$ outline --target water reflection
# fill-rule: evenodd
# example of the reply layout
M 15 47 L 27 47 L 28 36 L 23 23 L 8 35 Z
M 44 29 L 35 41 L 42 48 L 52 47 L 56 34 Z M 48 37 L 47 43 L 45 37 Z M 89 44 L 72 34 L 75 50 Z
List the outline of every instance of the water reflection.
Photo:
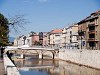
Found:
M 31 58 L 27 58 L 26 60 L 21 59 L 15 60 L 15 63 L 19 69 L 19 70 L 22 75 L 100 75 L 100 71 L 93 69 L 82 66 L 80 66 L 69 63 L 62 61 L 53 60 L 49 59 L 40 60 L 37 58 L 32 58 L 33 56 Z M 34 67 L 29 69 L 28 70 L 24 69 L 20 69 L 21 68 L 23 67 Z M 46 68 L 48 67 L 42 68 L 41 67 L 42 66 L 52 66 L 50 67 Z M 41 66 L 39 67 L 41 68 L 33 68 L 38 66 L 39 66 Z M 52 67 L 53 66 L 55 67 Z

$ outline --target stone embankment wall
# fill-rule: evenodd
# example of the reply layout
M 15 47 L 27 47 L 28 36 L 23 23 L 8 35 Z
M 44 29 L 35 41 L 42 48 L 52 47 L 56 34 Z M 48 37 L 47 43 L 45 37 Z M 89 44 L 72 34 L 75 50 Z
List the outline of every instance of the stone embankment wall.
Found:
M 5 71 L 7 75 L 20 75 L 19 71 L 18 70 L 11 60 L 10 60 L 6 54 L 4 54 L 4 63 Z
M 59 55 L 59 59 L 66 60 L 64 61 L 69 61 L 75 63 L 87 66 L 94 68 L 100 69 L 100 50 L 60 50 Z

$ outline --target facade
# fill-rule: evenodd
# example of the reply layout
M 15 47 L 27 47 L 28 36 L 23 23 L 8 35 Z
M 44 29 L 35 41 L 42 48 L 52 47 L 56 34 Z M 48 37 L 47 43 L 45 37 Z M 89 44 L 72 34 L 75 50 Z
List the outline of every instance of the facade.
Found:
M 61 39 L 62 33 L 62 29 L 56 29 L 52 30 L 52 31 L 47 34 L 49 34 L 48 39 L 49 46 L 54 47 L 61 47 Z
M 26 37 L 22 35 L 22 36 L 17 37 L 14 41 L 14 46 L 21 46 L 25 44 L 25 40 L 22 38 Z
M 14 46 L 21 46 L 25 45 L 32 46 L 32 37 L 29 35 L 25 36 L 24 35 L 17 37 L 14 41 Z
M 32 37 L 29 33 L 25 38 L 24 36 L 25 41 L 25 44 L 24 45 L 32 46 Z
M 73 24 L 71 27 L 72 32 L 70 32 L 71 36 L 70 35 L 71 40 L 70 43 L 73 49 L 74 48 L 78 48 L 78 25 L 77 24 Z
M 34 46 L 38 45 L 39 46 L 43 46 L 44 42 L 45 39 L 43 37 L 46 35 L 42 32 L 37 33 L 35 32 L 30 32 L 27 36 L 21 35 L 23 36 L 20 36 L 14 40 L 14 45 L 17 46 L 24 46 L 22 45 Z M 45 42 L 45 44 L 46 44 L 46 43 Z
M 78 25 L 76 24 L 74 24 L 68 27 L 69 28 L 65 28 L 63 29 L 62 40 L 62 46 L 67 48 L 70 49 L 78 48 Z
M 48 32 L 45 36 L 45 38 L 46 46 L 50 46 L 50 32 Z
M 44 32 L 43 35 L 43 46 L 48 46 L 48 43 L 47 32 Z
M 81 47 L 80 45 L 81 49 L 94 49 L 92 50 L 96 49 L 100 49 L 100 10 L 91 14 L 89 15 L 91 16 L 89 16 L 83 20 L 78 23 L 79 29 L 78 28 L 79 34 L 79 40 L 81 40 Z
M 79 36 L 78 39 L 79 45 L 79 49 L 86 49 L 86 40 L 87 36 L 86 35 L 87 27 L 87 23 L 85 22 L 86 23 L 82 22 L 84 23 L 79 22 L 78 25 L 78 32 Z
M 62 47 L 66 48 L 67 42 L 67 27 L 65 28 L 63 28 L 62 33 L 62 39 L 61 44 L 62 42 Z
M 39 41 L 39 35 L 38 34 L 40 33 L 34 33 L 36 32 L 32 33 L 32 46 L 35 45 L 37 45 Z
M 14 41 L 14 46 L 18 46 L 18 38 L 15 38 Z
M 39 40 L 41 47 L 43 44 L 43 32 L 39 32 Z

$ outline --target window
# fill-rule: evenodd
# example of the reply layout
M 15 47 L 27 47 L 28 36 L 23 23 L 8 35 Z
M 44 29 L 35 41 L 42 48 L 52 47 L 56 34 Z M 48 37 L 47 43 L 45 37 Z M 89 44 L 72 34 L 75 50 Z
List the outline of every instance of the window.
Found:
M 89 38 L 95 38 L 95 34 L 89 34 Z
M 70 34 L 72 34 L 72 31 L 70 31 Z
M 72 36 L 69 37 L 72 38 Z
M 72 42 L 72 40 L 69 41 Z
M 95 26 L 90 26 L 89 29 L 89 31 L 91 31 L 95 30 Z
M 57 36 L 61 36 L 59 35 L 54 35 Z
M 89 46 L 91 47 L 95 47 L 96 46 L 95 42 L 89 42 Z

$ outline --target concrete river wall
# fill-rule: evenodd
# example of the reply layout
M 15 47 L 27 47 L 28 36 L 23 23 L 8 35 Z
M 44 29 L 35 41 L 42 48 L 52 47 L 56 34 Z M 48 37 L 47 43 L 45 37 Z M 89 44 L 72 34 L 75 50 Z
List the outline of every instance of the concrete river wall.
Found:
M 94 68 L 99 69 L 100 69 L 100 50 L 63 50 L 61 51 L 60 49 L 59 55 L 59 59 L 61 59 L 67 61 L 68 61 L 82 65 L 83 65 Z
M 4 63 L 5 71 L 7 75 L 20 75 L 19 71 L 18 70 L 11 60 L 8 58 L 7 54 L 4 54 Z

